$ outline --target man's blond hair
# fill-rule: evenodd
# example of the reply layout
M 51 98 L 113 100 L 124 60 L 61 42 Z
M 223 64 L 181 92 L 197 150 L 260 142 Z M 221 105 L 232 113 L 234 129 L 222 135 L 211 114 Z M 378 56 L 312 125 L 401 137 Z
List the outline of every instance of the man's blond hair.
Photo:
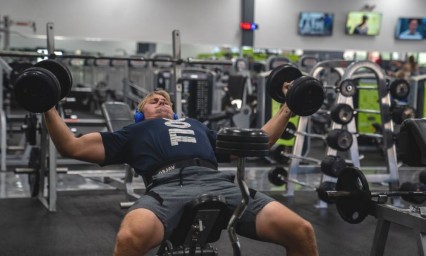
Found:
M 139 102 L 138 107 L 138 111 L 143 112 L 143 109 L 146 104 L 152 97 L 156 95 L 160 95 L 164 97 L 171 107 L 172 107 L 172 104 L 170 96 L 168 92 L 162 89 L 158 89 L 158 90 L 153 91 L 148 94 Z

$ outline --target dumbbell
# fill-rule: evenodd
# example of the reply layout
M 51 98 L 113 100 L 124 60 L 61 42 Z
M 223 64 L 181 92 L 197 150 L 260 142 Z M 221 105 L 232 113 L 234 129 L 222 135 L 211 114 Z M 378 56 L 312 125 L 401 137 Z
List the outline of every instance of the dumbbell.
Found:
M 329 147 L 339 151 L 345 151 L 349 150 L 352 145 L 353 141 L 352 133 L 344 129 L 334 129 L 330 131 L 327 135 L 314 134 L 305 132 L 299 132 L 295 130 L 291 129 L 294 127 L 291 127 L 287 126 L 282 136 L 280 137 L 290 138 L 295 135 L 298 134 L 305 136 L 322 139 L 326 141 Z
M 334 106 L 330 112 L 330 116 L 332 120 L 336 123 L 344 125 L 348 124 L 353 118 L 356 113 L 360 112 L 374 114 L 381 114 L 381 112 L 377 110 L 357 109 L 353 109 L 349 104 L 343 103 L 339 103 Z M 400 105 L 395 105 L 390 108 L 391 113 L 391 117 L 393 121 L 397 124 L 401 124 L 405 119 L 414 118 L 415 116 L 415 109 L 409 106 L 405 105 L 404 106 Z
M 278 186 L 282 186 L 291 183 L 303 186 L 308 188 L 313 189 L 317 192 L 319 199 L 327 203 L 333 203 L 335 202 L 331 198 L 327 197 L 326 191 L 334 190 L 335 188 L 335 183 L 330 181 L 326 181 L 321 183 L 318 188 L 316 187 L 307 183 L 299 181 L 295 179 L 290 178 L 289 179 L 287 170 L 283 167 L 276 167 L 268 171 L 268 179 L 271 184 Z
M 394 102 L 391 106 L 390 110 L 391 112 L 391 117 L 393 121 L 397 124 L 402 124 L 403 121 L 407 119 L 410 119 L 415 118 L 416 112 L 414 108 L 410 106 L 406 105 L 401 105 L 396 102 Z
M 25 70 L 16 78 L 14 86 L 14 93 L 18 104 L 28 111 L 36 113 L 41 113 L 45 112 L 54 106 L 63 98 L 68 94 L 72 86 L 72 76 L 68 68 L 57 61 L 51 59 L 47 59 L 37 63 L 32 67 Z
M 421 171 L 419 174 L 419 182 L 415 183 L 411 182 L 406 182 L 402 183 L 399 190 L 402 191 L 426 191 L 426 171 Z M 401 196 L 404 200 L 410 202 L 418 204 L 420 204 L 426 201 L 426 195 L 418 195 L 420 196 L 415 196 L 411 197 Z
M 322 106 L 324 99 L 324 91 L 320 81 L 312 77 L 302 75 L 301 71 L 295 67 L 289 64 L 284 64 L 273 69 L 269 75 L 266 82 L 267 90 L 271 98 L 281 103 L 286 103 L 290 110 L 295 114 L 301 116 L 309 116 L 316 112 Z M 290 86 L 285 96 L 282 89 L 285 83 L 290 83 Z
M 402 79 L 398 79 L 394 80 L 389 84 L 388 89 L 392 97 L 396 99 L 401 100 L 406 99 L 409 94 L 410 90 L 410 86 L 408 82 L 406 80 Z M 342 95 L 347 97 L 351 97 L 355 95 L 357 89 L 368 89 L 377 90 L 377 87 L 365 86 L 357 86 L 355 82 L 351 79 L 346 79 L 342 81 L 341 81 L 338 87 L 337 91 L 341 93 Z
M 321 161 L 320 168 L 321 172 L 331 177 L 337 178 L 340 174 L 341 170 L 348 166 L 348 165 L 345 160 L 341 157 L 337 155 L 336 156 L 332 155 L 328 155 Z
M 404 79 L 396 79 L 392 81 L 389 86 L 390 93 L 392 97 L 399 100 L 403 100 L 407 98 L 410 92 L 410 86 L 408 82 Z
M 237 174 L 237 180 L 242 196 L 242 200 L 235 210 L 231 217 L 227 228 L 230 240 L 234 251 L 234 255 L 240 255 L 240 248 L 238 238 L 236 235 L 236 222 L 244 212 L 247 206 L 249 199 L 249 189 L 244 179 L 245 167 L 245 157 L 261 157 L 269 155 L 269 137 L 262 129 L 247 128 L 243 129 L 232 127 L 227 127 L 219 130 L 217 134 L 216 147 L 216 153 L 220 153 L 224 154 L 233 155 L 238 157 Z

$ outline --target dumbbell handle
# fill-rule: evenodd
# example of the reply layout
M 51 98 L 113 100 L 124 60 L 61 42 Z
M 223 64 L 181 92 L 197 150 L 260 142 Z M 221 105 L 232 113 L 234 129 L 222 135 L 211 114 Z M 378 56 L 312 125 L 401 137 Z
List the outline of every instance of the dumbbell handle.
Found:
M 304 136 L 315 138 L 324 139 L 326 139 L 326 135 L 314 134 L 301 131 L 297 131 L 292 129 L 286 128 L 286 130 L 289 134 L 293 135 L 297 135 L 298 134 Z

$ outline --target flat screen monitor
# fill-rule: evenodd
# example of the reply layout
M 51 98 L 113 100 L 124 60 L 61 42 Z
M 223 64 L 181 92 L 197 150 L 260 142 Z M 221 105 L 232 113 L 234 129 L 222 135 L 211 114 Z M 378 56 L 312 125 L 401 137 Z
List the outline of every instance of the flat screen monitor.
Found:
M 396 31 L 395 36 L 397 39 L 404 40 L 421 40 L 426 39 L 426 17 L 421 18 L 411 17 L 407 17 L 405 18 L 398 18 L 398 20 L 396 26 Z
M 333 13 L 319 12 L 300 12 L 299 19 L 298 27 L 298 31 L 299 35 L 306 36 L 331 36 L 333 28 L 334 15 Z
M 348 13 L 346 23 L 346 34 L 351 35 L 371 36 L 375 36 L 379 35 L 381 26 L 382 14 L 377 12 L 368 12 L 352 11 Z

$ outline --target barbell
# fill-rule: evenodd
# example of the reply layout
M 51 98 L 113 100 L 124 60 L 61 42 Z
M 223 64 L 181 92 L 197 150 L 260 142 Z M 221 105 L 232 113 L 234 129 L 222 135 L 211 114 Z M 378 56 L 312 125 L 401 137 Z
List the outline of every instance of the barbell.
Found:
M 385 203 L 389 197 L 399 196 L 408 202 L 417 203 L 422 203 L 426 201 L 426 191 L 420 191 L 421 187 L 409 187 L 416 190 L 412 190 L 406 191 L 406 188 L 401 187 L 400 191 L 394 191 L 374 192 L 370 191 L 367 179 L 366 178 L 362 171 L 355 167 L 349 166 L 342 169 L 338 178 L 337 177 L 335 191 L 325 191 L 324 197 L 325 195 L 326 200 L 335 201 L 337 210 L 342 219 L 351 224 L 357 224 L 363 221 L 369 214 L 373 203 Z

